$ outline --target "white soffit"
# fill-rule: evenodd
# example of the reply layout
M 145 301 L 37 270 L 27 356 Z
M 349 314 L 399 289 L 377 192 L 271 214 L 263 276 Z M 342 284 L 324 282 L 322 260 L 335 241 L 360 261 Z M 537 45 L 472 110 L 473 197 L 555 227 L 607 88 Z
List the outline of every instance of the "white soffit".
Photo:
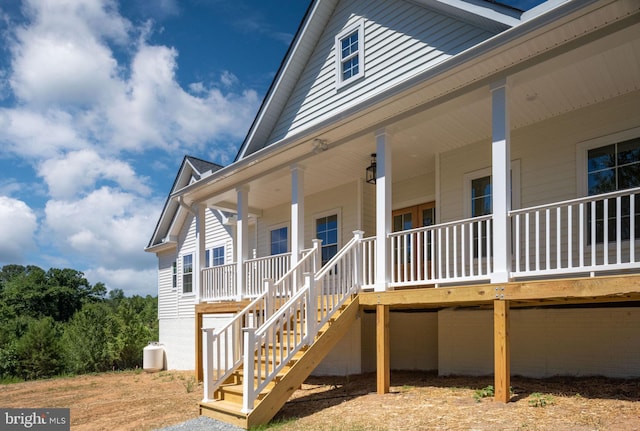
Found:
M 423 5 L 440 11 L 446 14 L 457 16 L 466 21 L 480 26 L 488 30 L 499 32 L 511 27 L 515 26 L 521 23 L 520 17 L 521 13 L 516 10 L 486 1 L 478 0 L 410 0 L 415 3 Z

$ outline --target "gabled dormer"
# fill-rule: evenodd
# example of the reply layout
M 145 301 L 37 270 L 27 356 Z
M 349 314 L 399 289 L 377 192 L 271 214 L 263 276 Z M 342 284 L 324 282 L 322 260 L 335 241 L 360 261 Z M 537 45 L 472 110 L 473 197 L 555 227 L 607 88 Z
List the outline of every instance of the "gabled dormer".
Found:
M 182 221 L 188 212 L 182 209 L 179 202 L 170 198 L 173 193 L 205 177 L 222 168 L 220 165 L 197 158 L 189 156 L 185 156 L 180 167 L 162 211 L 161 215 L 148 245 L 145 250 L 151 252 L 157 252 L 167 248 L 175 247 L 178 233 L 182 225 Z

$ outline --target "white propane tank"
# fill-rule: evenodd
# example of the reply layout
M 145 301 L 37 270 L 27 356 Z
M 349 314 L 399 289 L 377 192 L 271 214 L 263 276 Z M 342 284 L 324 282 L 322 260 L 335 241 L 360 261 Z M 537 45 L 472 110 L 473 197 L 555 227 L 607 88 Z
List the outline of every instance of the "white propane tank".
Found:
M 162 346 L 157 342 L 150 342 L 143 350 L 143 367 L 144 371 L 151 373 L 160 371 L 163 369 L 164 361 L 164 350 Z

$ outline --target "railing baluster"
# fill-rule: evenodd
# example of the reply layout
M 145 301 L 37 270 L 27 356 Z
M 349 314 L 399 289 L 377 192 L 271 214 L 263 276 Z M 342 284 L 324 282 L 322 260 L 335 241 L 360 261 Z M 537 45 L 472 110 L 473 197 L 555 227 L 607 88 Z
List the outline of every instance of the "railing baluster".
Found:
M 622 238 L 621 240 L 622 234 L 621 228 L 622 218 L 622 197 L 617 195 L 616 200 L 616 262 L 617 264 L 621 263 L 622 257 L 621 247 L 622 243 Z
M 608 214 L 608 204 L 609 200 L 604 198 L 603 213 L 603 238 L 604 236 L 603 243 L 603 261 L 605 266 L 608 265 L 608 246 L 609 242 L 608 227 L 608 223 L 609 219 Z
M 520 238 L 521 235 L 520 230 L 520 221 L 521 219 L 520 214 L 514 215 L 514 226 L 515 224 L 514 233 L 515 233 L 514 240 L 514 244 L 513 248 L 515 261 L 515 267 L 516 271 L 520 271 L 520 257 L 521 253 Z
M 546 208 L 545 213 L 545 221 L 546 225 L 545 234 L 545 266 L 544 264 L 545 269 L 550 269 L 550 264 L 551 258 L 550 251 L 551 247 L 550 238 L 550 210 Z
M 636 228 L 635 223 L 635 200 L 636 194 L 631 194 L 629 198 L 630 200 L 630 260 L 629 258 L 630 263 L 635 263 L 635 249 L 634 245 L 636 240 L 636 236 L 635 232 Z
M 524 250 L 525 256 L 524 254 L 525 264 L 525 271 L 527 272 L 531 271 L 531 267 L 530 263 L 531 259 L 529 250 L 530 250 L 531 243 L 529 240 L 529 232 L 530 228 L 529 219 L 529 213 L 525 213 L 524 218 L 525 231 L 524 232 L 524 242 L 525 246 Z
M 562 266 L 562 207 L 557 207 L 556 210 L 556 270 L 559 270 Z

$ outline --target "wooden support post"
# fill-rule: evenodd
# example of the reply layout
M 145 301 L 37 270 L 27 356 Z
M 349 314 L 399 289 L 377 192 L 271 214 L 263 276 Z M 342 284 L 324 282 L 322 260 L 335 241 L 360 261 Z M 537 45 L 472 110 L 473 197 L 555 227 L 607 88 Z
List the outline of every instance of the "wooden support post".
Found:
M 204 377 L 203 366 L 203 335 L 202 331 L 203 323 L 203 313 L 196 310 L 195 317 L 195 365 L 196 379 L 198 382 L 202 382 Z
M 377 374 L 377 393 L 382 394 L 389 393 L 390 387 L 390 359 L 389 326 L 389 305 L 376 305 L 376 318 Z
M 509 328 L 509 312 L 510 306 L 509 301 L 501 300 L 494 300 L 494 346 L 495 400 L 504 403 L 509 402 L 510 398 L 510 351 Z

